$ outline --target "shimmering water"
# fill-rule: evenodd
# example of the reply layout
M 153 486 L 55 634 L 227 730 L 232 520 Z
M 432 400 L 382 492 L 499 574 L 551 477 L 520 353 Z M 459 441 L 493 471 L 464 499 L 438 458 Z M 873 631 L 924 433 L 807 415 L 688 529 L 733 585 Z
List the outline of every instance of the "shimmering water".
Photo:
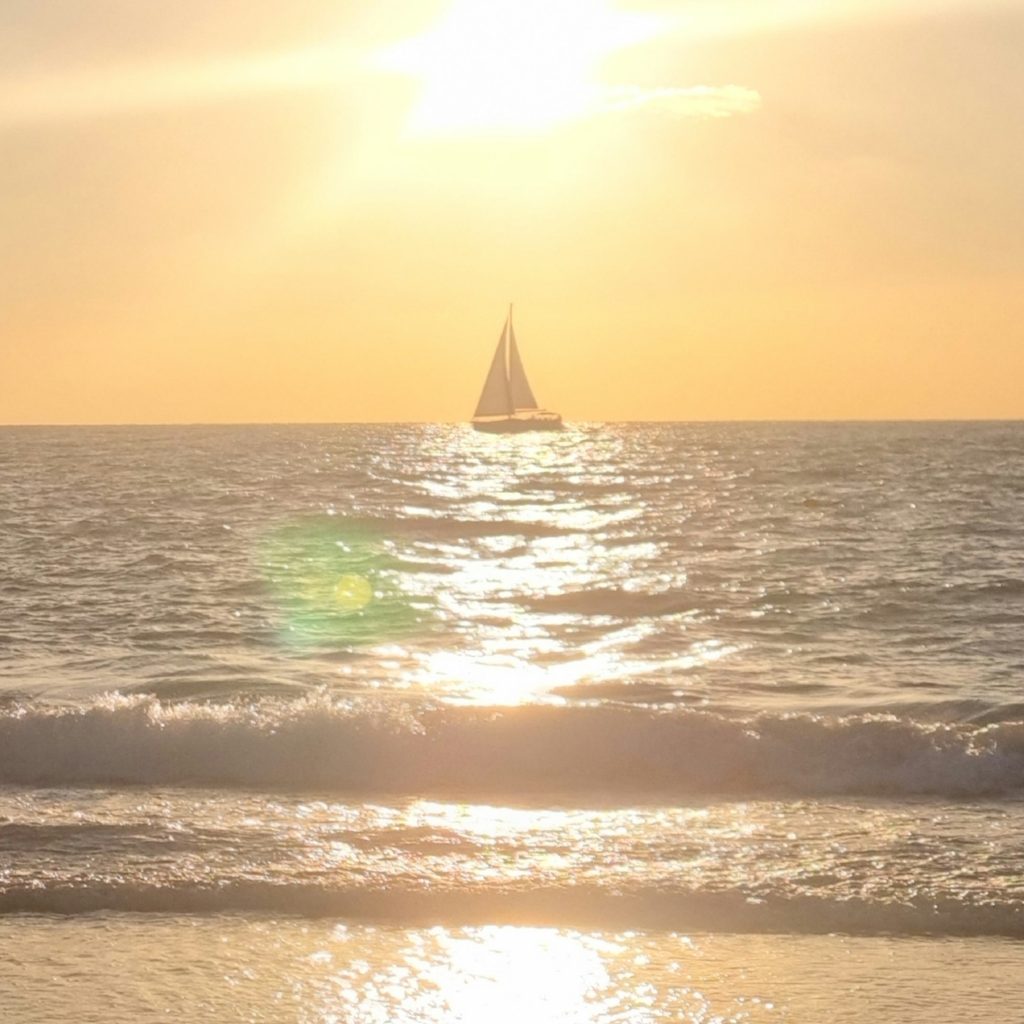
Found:
M 269 1011 L 252 991 L 251 1020 L 475 1019 L 453 995 L 482 975 L 506 988 L 548 945 L 599 979 L 582 994 L 549 993 L 550 1020 L 962 1020 L 953 990 L 917 1015 L 861 987 L 832 1019 L 818 1012 L 864 963 L 904 954 L 940 978 L 954 938 L 976 952 L 976 988 L 1024 936 L 1024 424 L 585 425 L 554 435 L 492 437 L 449 426 L 0 429 L 0 893 L 0 943 L 67 943 L 68 957 L 84 956 L 96 928 L 127 948 L 165 934 L 205 950 L 220 934 L 243 944 L 272 989 L 328 993 Z M 206 972 L 206 1004 L 189 1018 L 216 1020 L 234 967 Z M 771 962 L 802 943 L 812 976 L 772 972 Z M 337 966 L 337 921 L 367 970 Z M 989 995 L 1010 1016 L 1024 1014 L 1020 988 Z M 145 995 L 118 1015 L 97 1003 L 95 1020 L 138 1019 Z M 687 940 L 716 966 L 696 979 Z M 763 935 L 748 963 L 739 936 Z M 622 967 L 632 956 L 649 958 L 639 973 Z
M 12 920 L 0 935 L 0 980 L 7 1019 L 88 1022 L 174 1020 L 229 1022 L 358 1022 L 364 1024 L 518 1024 L 522 1021 L 627 1024 L 663 1020 L 693 1024 L 780 1024 L 793 1021 L 862 1024 L 866 1021 L 924 1021 L 947 1024 L 964 1020 L 1017 1021 L 1024 998 L 1019 946 L 1005 941 L 847 937 L 688 935 L 498 926 L 412 928 L 398 925 L 370 926 L 294 919 L 173 917 L 154 914 L 93 917 L 77 920 L 23 918 Z

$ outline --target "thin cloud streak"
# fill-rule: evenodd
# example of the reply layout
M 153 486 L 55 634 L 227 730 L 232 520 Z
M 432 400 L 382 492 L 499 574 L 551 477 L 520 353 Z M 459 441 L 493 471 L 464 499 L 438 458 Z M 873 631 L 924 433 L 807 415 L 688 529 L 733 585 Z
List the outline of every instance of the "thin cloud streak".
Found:
M 632 111 L 640 109 L 652 109 L 679 117 L 704 118 L 720 118 L 757 112 L 763 102 L 758 91 L 750 88 L 730 84 L 722 86 L 658 87 L 619 86 L 607 90 L 604 109 L 608 111 Z
M 331 46 L 287 53 L 223 59 L 197 64 L 126 66 L 58 75 L 0 81 L 0 127 L 121 115 L 225 100 L 280 91 L 316 88 L 342 83 L 352 63 L 338 47 Z
M 965 12 L 976 14 L 987 11 L 996 12 L 1019 8 L 1019 0 L 835 0 L 827 4 L 818 0 L 778 0 L 770 4 L 761 0 L 697 0 L 688 4 L 672 18 L 676 31 L 692 39 L 728 36 L 747 36 L 768 31 L 780 31 L 826 25 L 842 26 L 876 24 Z

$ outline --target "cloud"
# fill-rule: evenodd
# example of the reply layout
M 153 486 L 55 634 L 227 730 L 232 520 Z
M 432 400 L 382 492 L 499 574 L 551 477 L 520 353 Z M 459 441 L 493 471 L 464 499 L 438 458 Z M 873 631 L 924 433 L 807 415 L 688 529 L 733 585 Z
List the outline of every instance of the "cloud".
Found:
M 221 101 L 291 89 L 319 88 L 342 80 L 344 55 L 338 47 L 320 47 L 287 53 L 216 59 L 199 64 L 184 63 L 159 66 L 131 65 L 101 69 L 82 69 L 61 74 L 20 79 L 0 78 L 0 126 L 150 112 L 159 109 Z
M 759 109 L 762 102 L 760 94 L 755 89 L 734 85 L 715 86 L 699 85 L 687 87 L 656 87 L 620 86 L 609 88 L 605 93 L 604 109 L 608 111 L 630 111 L 640 109 L 651 109 L 679 117 L 714 119 L 752 113 Z

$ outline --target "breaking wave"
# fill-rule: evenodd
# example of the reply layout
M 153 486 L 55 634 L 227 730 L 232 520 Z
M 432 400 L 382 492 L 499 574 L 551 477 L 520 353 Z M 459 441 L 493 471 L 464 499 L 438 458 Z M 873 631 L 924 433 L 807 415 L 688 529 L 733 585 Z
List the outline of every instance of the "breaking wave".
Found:
M 634 799 L 697 796 L 843 795 L 980 797 L 1024 794 L 1024 721 L 983 724 L 922 723 L 889 716 L 822 717 L 805 714 L 734 719 L 706 712 L 594 706 L 459 707 L 433 704 L 338 702 L 320 694 L 294 702 L 266 699 L 243 703 L 162 702 L 155 697 L 114 695 L 73 706 L 26 701 L 9 703 L 0 710 L 0 783 L 40 785 L 110 784 L 191 785 L 413 795 L 468 795 L 529 800 L 532 795 Z

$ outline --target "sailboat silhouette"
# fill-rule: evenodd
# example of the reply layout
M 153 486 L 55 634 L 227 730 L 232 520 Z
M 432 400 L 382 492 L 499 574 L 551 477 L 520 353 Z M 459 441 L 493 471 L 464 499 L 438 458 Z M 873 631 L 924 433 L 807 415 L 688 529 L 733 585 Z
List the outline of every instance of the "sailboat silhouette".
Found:
M 528 381 L 516 341 L 512 318 L 511 305 L 472 420 L 473 428 L 482 431 L 496 433 L 513 433 L 536 430 L 556 430 L 562 428 L 562 420 L 559 414 L 540 408 Z

